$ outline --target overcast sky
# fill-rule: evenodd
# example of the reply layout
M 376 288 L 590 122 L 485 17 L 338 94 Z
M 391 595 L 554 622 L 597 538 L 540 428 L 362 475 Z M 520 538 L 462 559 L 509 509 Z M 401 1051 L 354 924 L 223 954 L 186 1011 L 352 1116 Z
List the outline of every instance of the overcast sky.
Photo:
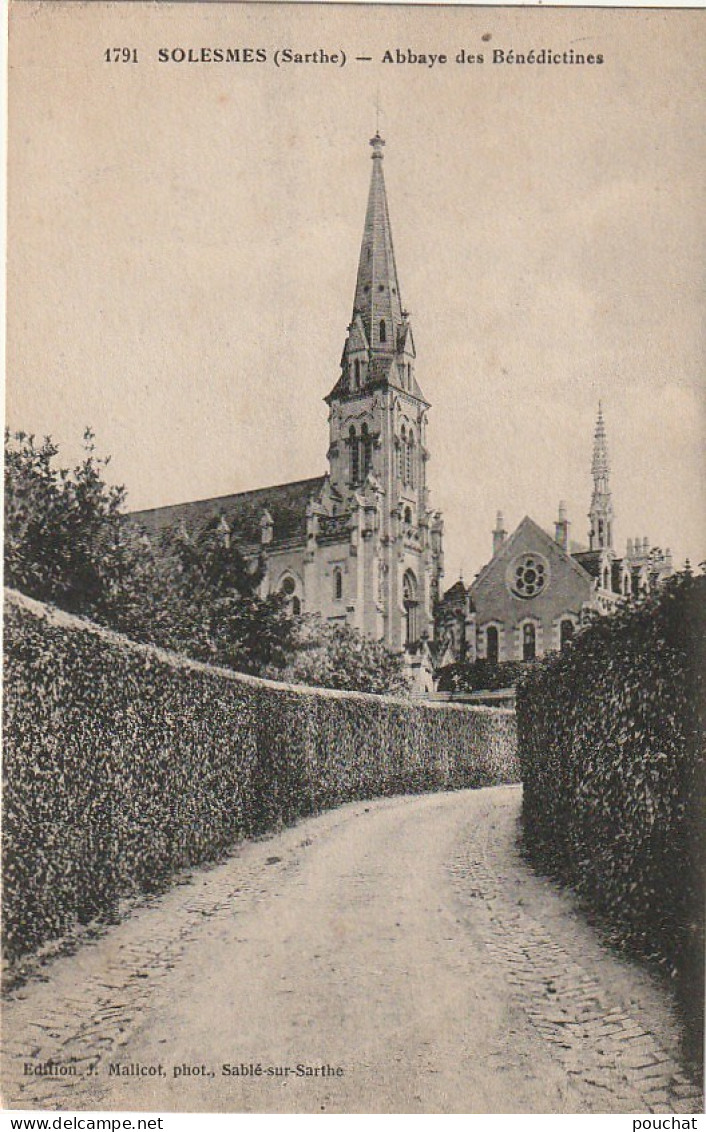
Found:
M 590 461 L 598 399 L 602 397 L 612 465 L 617 550 L 637 534 L 698 562 L 706 556 L 704 469 L 704 95 L 703 12 L 530 10 L 116 5 L 16 6 L 11 20 L 8 419 L 9 426 L 54 436 L 70 461 L 88 423 L 135 508 L 226 493 L 317 475 L 326 470 L 327 414 L 323 399 L 335 382 L 351 308 L 370 172 L 369 147 L 379 89 L 388 197 L 403 303 L 412 312 L 419 382 L 432 406 L 429 429 L 431 502 L 445 513 L 447 586 L 463 571 L 468 581 L 488 558 L 497 508 L 511 531 L 526 513 L 548 528 L 565 498 L 575 539 L 585 540 L 591 488 Z M 158 48 L 265 47 L 266 64 L 158 63 Z M 537 51 L 601 53 L 603 65 L 493 65 L 492 50 Z M 346 52 L 347 65 L 273 65 L 273 51 L 285 47 Z M 446 52 L 447 65 L 384 64 L 383 52 Z M 120 44 L 138 47 L 138 64 L 105 63 L 105 48 Z M 485 56 L 484 64 L 456 64 L 460 50 Z

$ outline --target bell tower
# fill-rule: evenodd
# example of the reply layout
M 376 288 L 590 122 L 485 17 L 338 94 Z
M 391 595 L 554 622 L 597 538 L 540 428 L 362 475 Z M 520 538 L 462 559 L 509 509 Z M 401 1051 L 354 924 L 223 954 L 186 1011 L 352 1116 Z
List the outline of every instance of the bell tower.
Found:
M 356 280 L 352 314 L 343 348 L 339 380 L 328 396 L 330 444 L 328 453 L 331 491 L 345 513 L 364 506 L 375 517 L 367 538 L 371 543 L 368 568 L 376 575 L 364 589 L 375 609 L 366 609 L 363 621 L 369 634 L 381 638 L 393 649 L 415 648 L 433 633 L 433 608 L 442 572 L 442 517 L 429 509 L 427 485 L 427 417 L 429 406 L 416 380 L 416 353 L 410 318 L 402 302 L 394 250 L 383 169 L 385 140 L 378 133 L 371 140 L 372 170 Z

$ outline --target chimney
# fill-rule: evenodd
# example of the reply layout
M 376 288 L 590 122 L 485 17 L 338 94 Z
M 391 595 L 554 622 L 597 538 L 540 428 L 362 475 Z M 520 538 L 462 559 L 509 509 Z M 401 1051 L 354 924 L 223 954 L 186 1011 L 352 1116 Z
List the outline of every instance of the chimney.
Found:
M 631 538 L 627 538 L 626 558 L 631 559 L 633 555 L 633 541 Z
M 498 553 L 505 541 L 507 534 L 506 530 L 504 528 L 504 520 L 502 512 L 498 510 L 496 518 L 496 526 L 493 532 L 493 557 Z
M 564 551 L 568 553 L 569 549 L 569 522 L 567 519 L 567 511 L 565 501 L 561 501 L 559 505 L 558 516 L 555 526 L 555 541 L 561 546 Z

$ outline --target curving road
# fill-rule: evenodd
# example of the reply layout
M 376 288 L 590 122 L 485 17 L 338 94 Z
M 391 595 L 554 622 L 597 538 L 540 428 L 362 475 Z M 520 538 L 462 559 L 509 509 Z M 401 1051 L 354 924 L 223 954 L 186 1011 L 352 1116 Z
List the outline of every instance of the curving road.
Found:
M 497 788 L 352 804 L 245 847 L 224 863 L 193 874 L 163 897 L 146 902 L 95 942 L 47 966 L 48 981 L 28 983 L 5 1007 L 5 1104 L 14 1107 L 144 1109 L 176 1111 L 474 1113 L 699 1112 L 701 1097 L 678 1063 L 678 1028 L 662 989 L 643 971 L 605 950 L 566 894 L 525 867 L 517 848 L 520 788 Z M 54 1062 L 43 1076 L 25 1073 L 27 1058 L 34 1068 Z

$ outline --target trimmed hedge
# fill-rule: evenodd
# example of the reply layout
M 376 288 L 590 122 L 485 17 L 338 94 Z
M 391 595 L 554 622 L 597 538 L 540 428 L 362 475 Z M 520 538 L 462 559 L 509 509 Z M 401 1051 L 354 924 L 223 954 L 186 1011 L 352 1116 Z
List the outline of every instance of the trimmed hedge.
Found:
M 581 893 L 612 929 L 613 939 L 658 961 L 674 979 L 689 1025 L 691 1052 L 698 1054 L 703 1022 L 704 915 L 704 691 L 706 623 L 706 577 L 677 576 L 657 596 L 594 622 L 577 637 L 571 648 L 540 663 L 528 673 L 517 689 L 518 746 L 524 786 L 523 809 L 524 835 L 528 854 L 541 867 L 565 879 Z
M 5 630 L 3 848 L 4 870 L 3 945 L 10 961 L 65 933 L 75 923 L 115 915 L 120 896 L 158 890 L 180 869 L 213 859 L 239 840 L 347 801 L 402 792 L 468 787 L 518 781 L 514 713 L 490 709 L 415 703 L 393 698 L 282 685 L 213 668 L 134 642 L 10 591 L 6 603 Z

